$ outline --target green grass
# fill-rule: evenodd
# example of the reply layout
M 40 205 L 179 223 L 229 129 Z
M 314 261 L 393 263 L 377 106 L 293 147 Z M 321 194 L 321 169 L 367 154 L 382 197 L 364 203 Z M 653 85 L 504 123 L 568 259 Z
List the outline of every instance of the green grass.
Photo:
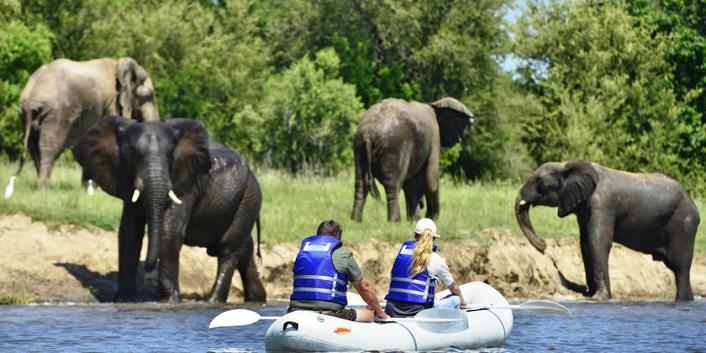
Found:
M 375 199 L 368 197 L 364 211 L 363 222 L 357 223 L 349 219 L 353 201 L 353 176 L 349 174 L 328 178 L 301 176 L 294 177 L 281 172 L 270 170 L 256 170 L 264 196 L 261 218 L 263 233 L 262 238 L 264 243 L 287 242 L 297 242 L 305 236 L 313 234 L 321 220 L 334 219 L 343 225 L 345 242 L 364 242 L 371 238 L 386 241 L 399 242 L 408 238 L 413 228 L 413 223 L 405 221 L 394 224 L 386 223 L 386 206 L 383 198 Z M 55 167 L 51 188 L 36 189 L 36 173 L 30 167 L 26 169 L 16 183 L 14 197 L 8 200 L 0 199 L 0 212 L 5 213 L 21 212 L 50 225 L 69 224 L 80 226 L 92 225 L 105 229 L 117 229 L 121 210 L 121 202 L 101 191 L 91 198 L 87 196 L 84 188 L 80 184 L 80 168 L 74 164 L 66 164 Z M 522 236 L 511 208 L 520 185 L 504 184 L 484 184 L 478 183 L 458 184 L 444 178 L 441 183 L 441 213 L 437 222 L 442 241 L 473 239 L 486 243 L 489 230 L 507 230 L 515 236 Z M 531 210 L 531 218 L 538 234 L 543 237 L 552 238 L 568 236 L 577 237 L 578 231 L 574 215 L 561 219 L 557 217 L 555 208 L 538 207 Z M 15 168 L 16 164 L 0 163 L 0 185 L 3 189 Z M 697 238 L 697 250 L 706 251 L 706 236 L 701 226 Z M 704 200 L 696 200 L 699 209 L 704 209 Z M 403 205 L 404 198 L 401 194 L 399 205 Z
M 0 295 L 0 305 L 18 305 L 33 304 L 37 302 L 37 298 L 34 294 L 24 293 L 19 293 L 12 295 Z

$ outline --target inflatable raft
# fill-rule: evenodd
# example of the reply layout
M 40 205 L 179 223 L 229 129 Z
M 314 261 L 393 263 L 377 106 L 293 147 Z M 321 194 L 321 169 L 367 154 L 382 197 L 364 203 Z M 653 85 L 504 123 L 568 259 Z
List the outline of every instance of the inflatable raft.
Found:
M 275 320 L 266 333 L 265 347 L 268 352 L 279 351 L 426 351 L 452 347 L 464 349 L 499 347 L 503 345 L 512 329 L 513 321 L 512 310 L 505 308 L 480 308 L 464 312 L 465 319 L 446 322 L 419 321 L 409 320 L 378 323 L 362 323 L 345 320 L 309 311 L 296 311 L 285 315 Z M 459 286 L 470 304 L 483 305 L 508 306 L 508 301 L 492 287 L 482 282 L 472 282 Z M 436 294 L 436 300 L 441 300 L 450 294 L 447 290 Z M 437 312 L 450 309 L 433 309 Z

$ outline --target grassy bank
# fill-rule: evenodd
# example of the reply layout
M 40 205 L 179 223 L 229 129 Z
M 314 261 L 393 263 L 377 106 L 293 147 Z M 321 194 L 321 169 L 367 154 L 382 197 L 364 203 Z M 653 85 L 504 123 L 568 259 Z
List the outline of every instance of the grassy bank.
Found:
M 264 199 L 262 212 L 263 242 L 270 243 L 284 241 L 295 242 L 315 231 L 316 227 L 322 220 L 332 218 L 343 224 L 345 242 L 362 242 L 372 237 L 395 242 L 406 239 L 414 225 L 405 221 L 395 224 L 387 224 L 384 198 L 378 199 L 368 197 L 362 223 L 351 222 L 349 218 L 353 202 L 353 175 L 347 174 L 332 178 L 297 177 L 271 170 L 257 170 L 256 174 L 262 187 Z M 50 225 L 67 224 L 82 226 L 95 226 L 106 229 L 117 229 L 121 210 L 120 201 L 98 190 L 93 197 L 86 196 L 86 191 L 80 184 L 80 170 L 78 166 L 69 164 L 55 167 L 51 188 L 36 189 L 36 172 L 27 167 L 15 184 L 15 195 L 9 200 L 0 199 L 0 213 L 21 212 Z M 437 222 L 442 241 L 469 239 L 483 240 L 487 238 L 487 230 L 509 230 L 516 236 L 521 236 L 511 208 L 520 185 L 482 184 L 456 184 L 449 180 L 442 180 L 441 199 L 441 214 Z M 577 236 L 578 231 L 574 215 L 560 220 L 556 215 L 556 209 L 539 207 L 530 212 L 538 234 L 545 237 Z M 0 184 L 3 189 L 17 166 L 13 164 L 0 163 Z M 697 239 L 697 250 L 706 251 L 705 229 L 701 225 Z M 700 210 L 704 209 L 704 200 L 696 200 Z

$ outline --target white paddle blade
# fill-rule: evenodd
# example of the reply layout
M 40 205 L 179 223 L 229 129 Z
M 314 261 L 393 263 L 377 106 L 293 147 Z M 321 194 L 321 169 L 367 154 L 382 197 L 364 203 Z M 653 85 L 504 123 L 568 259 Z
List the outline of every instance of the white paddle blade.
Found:
M 258 313 L 250 310 L 240 309 L 235 309 L 224 312 L 216 316 L 209 324 L 209 328 L 221 327 L 240 326 L 249 325 L 253 323 L 258 321 L 261 317 Z
M 571 311 L 562 305 L 554 302 L 542 300 L 537 300 L 535 301 L 530 301 L 517 305 L 507 305 L 485 304 L 470 304 L 465 306 L 465 309 L 469 310 L 488 309 L 515 309 L 548 314 L 555 314 L 565 316 L 572 316 Z
M 569 317 L 573 316 L 570 310 L 564 306 L 558 303 L 553 302 L 544 300 L 537 300 L 535 301 L 529 301 L 518 305 L 518 309 L 524 310 L 542 313 L 549 314 L 555 314 Z

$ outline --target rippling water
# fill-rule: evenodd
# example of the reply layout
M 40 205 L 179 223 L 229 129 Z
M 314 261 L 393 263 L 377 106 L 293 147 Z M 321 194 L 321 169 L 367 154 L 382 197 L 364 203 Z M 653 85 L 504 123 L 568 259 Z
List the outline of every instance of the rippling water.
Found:
M 218 314 L 235 306 L 213 306 L 187 303 L 179 305 L 155 304 L 117 305 L 106 304 L 84 305 L 54 305 L 0 306 L 0 352 L 225 352 L 264 351 L 264 334 L 270 322 L 263 320 L 247 327 L 208 329 L 208 323 Z M 689 304 L 612 302 L 608 303 L 563 302 L 575 315 L 570 318 L 514 311 L 515 319 L 513 330 L 503 348 L 488 350 L 497 352 L 706 352 L 706 298 Z M 264 306 L 239 306 L 257 311 L 264 315 L 282 315 L 285 310 L 285 303 L 275 303 Z

